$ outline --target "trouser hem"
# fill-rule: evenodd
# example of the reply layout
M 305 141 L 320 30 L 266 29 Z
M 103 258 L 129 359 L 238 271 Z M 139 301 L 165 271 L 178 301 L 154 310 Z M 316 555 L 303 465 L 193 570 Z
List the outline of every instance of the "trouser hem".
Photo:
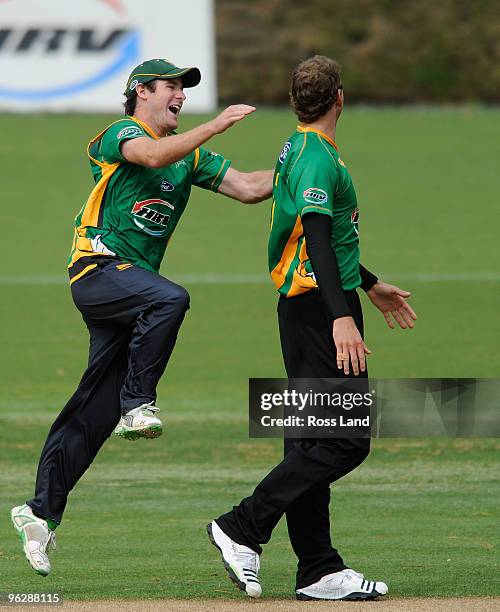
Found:
M 48 516 L 46 516 L 35 508 L 33 506 L 31 500 L 27 501 L 26 500 L 26 505 L 28 505 L 36 517 L 46 521 L 47 522 L 49 521 L 58 526 L 60 525 L 60 521 L 58 521 Z
M 256 546 L 247 540 L 244 536 L 241 531 L 234 529 L 230 522 L 226 519 L 227 515 L 224 515 L 215 520 L 215 521 L 218 526 L 227 536 L 238 544 L 245 546 L 249 548 L 259 555 L 262 554 L 262 549 L 260 546 Z
M 148 404 L 155 401 L 155 398 L 151 397 L 144 397 L 140 398 L 137 398 L 121 401 L 121 412 L 123 416 L 130 411 L 144 404 Z

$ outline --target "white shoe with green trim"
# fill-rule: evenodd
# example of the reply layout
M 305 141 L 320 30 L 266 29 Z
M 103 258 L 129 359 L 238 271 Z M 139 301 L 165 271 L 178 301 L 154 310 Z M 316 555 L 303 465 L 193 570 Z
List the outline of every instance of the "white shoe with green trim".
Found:
M 49 529 L 46 521 L 34 515 L 30 507 L 26 504 L 20 506 L 12 508 L 11 513 L 11 518 L 15 528 L 22 542 L 25 555 L 32 568 L 39 574 L 45 577 L 51 572 L 51 566 L 47 552 L 49 545 L 55 550 L 56 544 L 55 533 Z
M 163 431 L 161 420 L 154 415 L 161 410 L 152 403 L 147 404 L 143 404 L 129 411 L 121 417 L 119 422 L 113 433 L 128 440 L 136 440 L 140 438 L 155 438 L 160 436 Z
M 257 598 L 261 596 L 262 591 L 258 576 L 260 565 L 259 555 L 251 549 L 243 545 L 238 544 L 227 536 L 218 525 L 215 520 L 207 525 L 207 530 L 210 540 L 219 550 L 222 556 L 224 566 L 230 578 L 237 587 L 248 595 L 253 598 Z
M 341 571 L 329 574 L 324 576 L 318 581 L 311 585 L 297 590 L 296 595 L 297 599 L 302 600 L 374 600 L 380 596 L 384 596 L 388 591 L 387 585 L 383 582 L 370 581 L 365 579 L 363 575 L 349 568 Z

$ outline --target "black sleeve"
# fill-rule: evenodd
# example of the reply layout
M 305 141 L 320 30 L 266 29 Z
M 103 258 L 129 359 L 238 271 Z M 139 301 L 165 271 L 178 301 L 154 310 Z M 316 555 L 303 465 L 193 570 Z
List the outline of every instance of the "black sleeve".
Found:
M 334 319 L 351 315 L 345 296 L 342 289 L 341 280 L 336 255 L 331 245 L 332 223 L 332 218 L 327 215 L 312 212 L 304 215 L 302 221 L 308 254 L 321 295 L 329 311 Z
M 359 267 L 361 279 L 361 287 L 365 292 L 369 291 L 378 280 L 377 276 L 376 276 L 368 270 L 360 263 Z

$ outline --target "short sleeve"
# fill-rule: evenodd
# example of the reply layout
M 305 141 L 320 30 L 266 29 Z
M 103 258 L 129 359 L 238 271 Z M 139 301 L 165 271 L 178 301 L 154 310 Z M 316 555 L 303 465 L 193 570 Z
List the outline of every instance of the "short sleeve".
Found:
M 192 183 L 197 186 L 216 192 L 229 168 L 231 161 L 218 154 L 199 147 L 194 151 L 194 162 L 193 179 Z
M 312 212 L 333 216 L 333 196 L 336 192 L 338 177 L 336 166 L 329 160 L 327 164 L 320 159 L 313 160 L 309 159 L 299 158 L 292 168 L 287 180 L 287 184 L 300 216 Z
M 132 120 L 124 120 L 111 125 L 106 131 L 101 138 L 100 151 L 105 161 L 111 163 L 125 161 L 120 149 L 121 144 L 128 140 L 140 137 L 147 136 L 142 127 Z

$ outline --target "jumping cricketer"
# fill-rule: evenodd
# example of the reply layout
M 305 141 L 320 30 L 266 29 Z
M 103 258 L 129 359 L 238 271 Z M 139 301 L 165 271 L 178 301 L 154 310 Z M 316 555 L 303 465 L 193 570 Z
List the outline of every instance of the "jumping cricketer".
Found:
M 75 220 L 74 238 L 68 265 L 72 297 L 90 333 L 89 363 L 77 389 L 51 427 L 39 463 L 34 497 L 10 512 L 14 526 L 21 536 L 26 557 L 34 570 L 45 577 L 51 570 L 47 547 L 55 543 L 54 531 L 61 521 L 69 493 L 88 468 L 103 444 L 113 431 L 127 439 L 158 437 L 163 432 L 156 401 L 156 388 L 172 353 L 179 329 L 189 306 L 189 296 L 186 290 L 158 273 L 168 242 L 188 202 L 192 185 L 248 203 L 261 202 L 272 194 L 272 171 L 239 172 L 230 167 L 230 161 L 202 147 L 203 143 L 226 130 L 254 111 L 254 107 L 241 104 L 228 107 L 214 119 L 182 134 L 175 134 L 179 115 L 186 97 L 183 89 L 196 86 L 202 78 L 198 67 L 179 68 L 166 59 L 151 59 L 133 69 L 125 87 L 125 115 L 107 127 L 91 140 L 87 150 L 95 186 Z

